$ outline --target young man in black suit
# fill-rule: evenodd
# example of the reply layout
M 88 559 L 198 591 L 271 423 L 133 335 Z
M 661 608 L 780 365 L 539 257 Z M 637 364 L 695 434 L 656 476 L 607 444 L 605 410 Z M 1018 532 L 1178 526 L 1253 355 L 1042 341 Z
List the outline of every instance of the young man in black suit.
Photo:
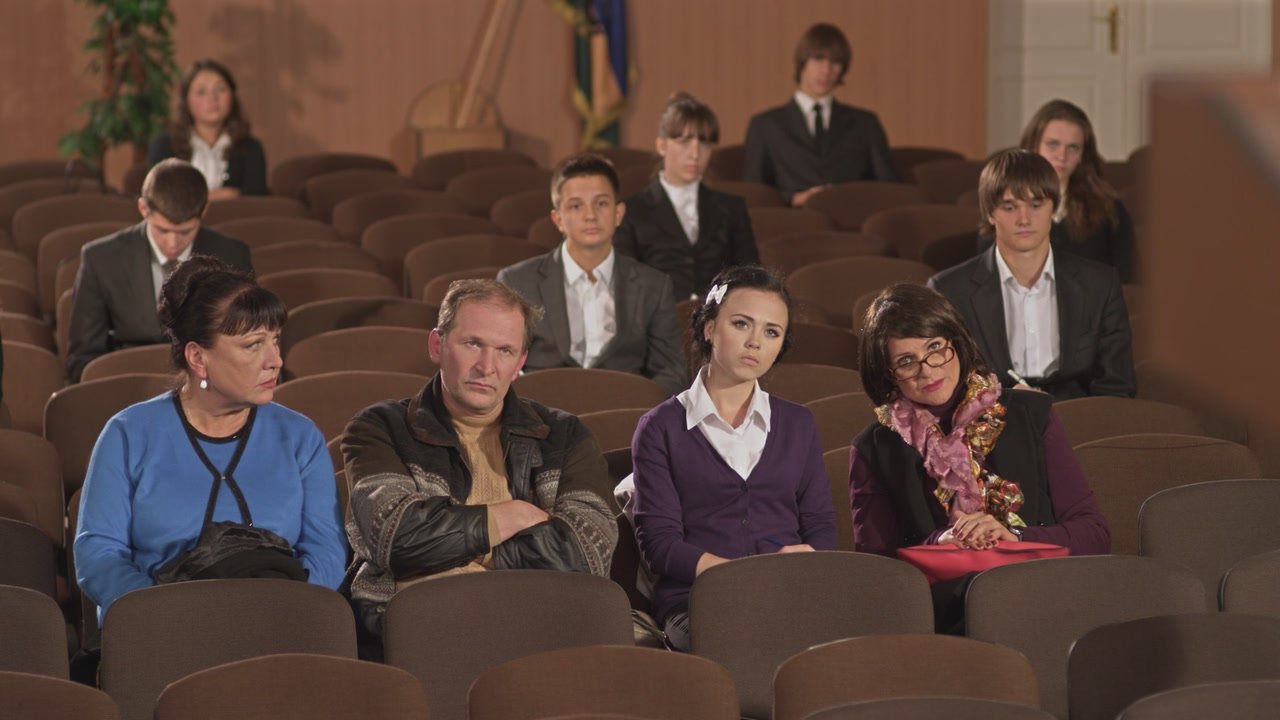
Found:
M 138 207 L 144 221 L 109 236 L 92 241 L 81 249 L 81 265 L 75 281 L 73 307 L 70 321 L 67 369 L 72 382 L 78 382 L 85 366 L 93 359 L 116 349 L 163 342 L 165 338 L 156 313 L 161 284 L 177 265 L 194 254 L 212 255 L 243 271 L 252 272 L 249 249 L 242 242 L 201 227 L 201 219 L 209 200 L 206 178 L 188 162 L 172 158 L 156 164 L 145 178 Z
M 866 110 L 836 102 L 831 94 L 843 81 L 852 61 L 852 51 L 843 33 L 834 25 L 819 23 L 809 28 L 798 42 L 795 55 L 795 80 L 798 88 L 791 102 L 754 116 L 749 123 L 744 151 L 744 180 L 776 186 L 793 206 L 801 206 L 812 195 L 835 183 L 865 180 L 896 181 L 897 177 L 891 165 L 886 134 L 876 115 Z
M 626 213 L 613 241 L 617 251 L 667 274 L 671 279 L 676 302 L 705 293 L 715 275 L 729 266 L 758 263 L 759 256 L 744 199 L 710 189 L 701 181 L 719 137 L 718 121 L 709 107 L 686 93 L 677 93 L 667 104 L 661 117 L 656 148 L 663 161 L 658 175 L 644 191 L 625 199 Z
M 566 239 L 558 249 L 502 269 L 496 278 L 533 304 L 544 307 L 545 314 L 535 327 L 524 368 L 528 370 L 559 367 L 599 368 L 634 373 L 653 379 L 673 396 L 687 387 L 688 379 L 681 333 L 674 310 L 671 280 L 659 271 L 614 252 L 612 239 L 627 210 L 618 200 L 619 179 L 609 160 L 590 153 L 569 157 L 557 167 L 551 182 L 552 218 Z
M 982 170 L 979 186 L 980 212 L 985 221 L 982 234 L 994 238 L 994 245 L 979 256 L 934 276 L 928 284 L 946 296 L 962 315 L 987 364 L 1006 386 L 1030 386 L 1062 399 L 1094 395 L 1134 396 L 1136 390 L 1128 315 L 1116 269 L 1069 253 L 1054 253 L 1050 241 L 1053 214 L 1061 200 L 1057 175 L 1049 162 L 1037 154 L 1019 149 L 997 153 Z

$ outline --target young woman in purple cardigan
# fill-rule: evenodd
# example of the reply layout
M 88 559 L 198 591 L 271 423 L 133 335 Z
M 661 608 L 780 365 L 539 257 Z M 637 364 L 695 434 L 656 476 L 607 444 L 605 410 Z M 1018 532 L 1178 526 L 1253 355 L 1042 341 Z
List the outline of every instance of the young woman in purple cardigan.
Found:
M 652 598 L 656 620 L 664 626 L 670 646 L 689 650 L 688 594 L 696 576 L 709 568 L 736 558 L 765 553 L 834 550 L 837 545 L 834 510 L 816 423 L 808 408 L 766 394 L 757 381 L 787 349 L 791 341 L 789 322 L 791 300 L 780 275 L 758 266 L 742 266 L 721 271 L 692 318 L 693 354 L 703 364 L 690 388 L 649 411 L 639 422 L 633 440 L 635 522 L 639 547 L 650 568 L 659 576 Z

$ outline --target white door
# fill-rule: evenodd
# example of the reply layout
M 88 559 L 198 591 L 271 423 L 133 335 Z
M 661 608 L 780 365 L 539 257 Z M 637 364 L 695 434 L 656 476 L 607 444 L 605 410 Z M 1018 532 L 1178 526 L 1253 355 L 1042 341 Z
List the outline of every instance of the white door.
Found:
M 1045 101 L 1060 97 L 1081 106 L 1092 120 L 1103 158 L 1122 159 L 1133 149 L 1146 142 L 1145 85 L 1152 76 L 1165 73 L 1237 70 L 1268 73 L 1271 66 L 1271 0 L 989 0 L 988 149 L 993 150 L 1016 145 L 1026 122 Z

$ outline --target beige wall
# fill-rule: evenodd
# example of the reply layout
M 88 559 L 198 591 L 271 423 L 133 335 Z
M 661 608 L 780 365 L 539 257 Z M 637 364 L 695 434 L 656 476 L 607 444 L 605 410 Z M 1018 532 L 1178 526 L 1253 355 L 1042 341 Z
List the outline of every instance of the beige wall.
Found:
M 798 35 L 812 22 L 828 19 L 844 28 L 855 49 L 855 63 L 840 98 L 878 111 L 894 145 L 942 145 L 977 157 L 983 153 L 986 121 L 986 0 L 642 0 L 629 3 L 633 66 L 637 74 L 623 129 L 624 145 L 649 146 L 662 102 L 674 89 L 685 89 L 706 99 L 721 116 L 723 143 L 741 142 L 750 113 L 785 100 L 792 89 L 790 56 Z M 404 166 L 410 161 L 404 118 L 413 99 L 428 84 L 461 76 L 487 4 L 478 0 L 234 0 L 216 3 L 170 0 L 177 16 L 175 39 L 180 65 L 202 56 L 218 57 L 234 69 L 256 133 L 267 145 L 270 163 L 314 151 L 356 151 L 392 156 Z M 7 4 L 0 27 L 0 54 L 5 70 L 0 102 L 0 162 L 52 156 L 58 136 L 81 122 L 75 107 L 95 92 L 99 82 L 85 72 L 87 57 L 80 49 L 92 17 L 91 9 L 69 0 L 33 0 Z M 569 101 L 570 34 L 561 18 L 545 0 L 514 0 L 519 12 L 512 32 L 499 40 L 503 60 L 486 78 L 515 146 L 547 164 L 574 149 L 579 127 Z M 109 174 L 118 178 L 124 154 L 116 153 Z

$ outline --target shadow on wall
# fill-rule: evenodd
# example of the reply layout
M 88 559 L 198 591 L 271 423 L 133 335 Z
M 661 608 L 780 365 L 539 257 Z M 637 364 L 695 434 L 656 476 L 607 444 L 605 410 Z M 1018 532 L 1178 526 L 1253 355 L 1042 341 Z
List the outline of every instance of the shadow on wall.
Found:
M 274 163 L 287 157 L 324 151 L 322 144 L 305 131 L 306 97 L 313 95 L 322 100 L 341 103 L 347 98 L 346 90 L 326 82 L 325 66 L 331 65 L 342 58 L 342 49 L 337 37 L 326 27 L 312 19 L 303 3 L 292 0 L 277 0 L 266 6 L 223 4 L 211 14 L 208 31 L 227 44 L 225 60 L 236 74 L 241 91 L 264 101 L 245 105 L 250 121 L 255 123 L 257 135 L 265 125 L 282 147 L 269 162 Z

